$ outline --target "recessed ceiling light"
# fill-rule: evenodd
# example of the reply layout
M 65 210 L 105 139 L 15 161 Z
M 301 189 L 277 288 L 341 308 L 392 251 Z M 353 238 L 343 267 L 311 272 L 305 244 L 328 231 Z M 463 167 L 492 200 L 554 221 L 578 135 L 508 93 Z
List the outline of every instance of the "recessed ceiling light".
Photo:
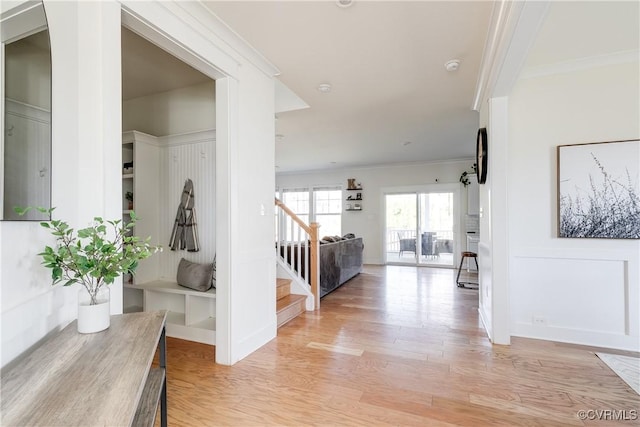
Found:
M 317 89 L 322 93 L 327 93 L 331 92 L 331 85 L 327 83 L 323 83 L 319 85 Z
M 353 5 L 353 0 L 336 0 L 336 5 L 342 8 L 347 8 Z
M 448 61 L 444 64 L 445 69 L 450 72 L 453 72 L 458 70 L 461 61 L 457 59 L 453 59 Z

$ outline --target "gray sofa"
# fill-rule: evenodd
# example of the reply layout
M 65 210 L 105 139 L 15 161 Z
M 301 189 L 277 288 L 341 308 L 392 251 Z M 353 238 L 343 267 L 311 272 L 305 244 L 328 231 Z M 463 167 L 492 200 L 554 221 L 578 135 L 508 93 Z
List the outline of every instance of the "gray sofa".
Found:
M 323 297 L 343 284 L 361 272 L 363 263 L 363 243 L 362 238 L 354 238 L 330 243 L 320 244 L 320 296 Z
M 363 263 L 363 243 L 362 238 L 352 238 L 333 242 L 328 242 L 322 241 L 319 246 L 320 256 L 320 296 L 322 297 L 334 290 L 361 272 Z M 298 251 L 296 246 L 283 245 L 280 250 L 283 257 L 295 271 L 297 266 L 301 265 L 301 276 L 306 277 L 305 269 L 306 257 L 306 250 Z M 302 259 L 298 264 L 298 255 Z

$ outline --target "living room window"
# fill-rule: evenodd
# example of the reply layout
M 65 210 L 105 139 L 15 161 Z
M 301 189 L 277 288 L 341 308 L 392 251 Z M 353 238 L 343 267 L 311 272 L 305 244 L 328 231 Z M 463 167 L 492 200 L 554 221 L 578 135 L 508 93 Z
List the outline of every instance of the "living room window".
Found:
M 309 188 L 293 188 L 280 190 L 281 199 L 304 223 L 317 222 L 321 225 L 320 232 L 320 237 L 327 236 L 341 235 L 342 197 L 342 188 L 339 186 L 321 186 Z
M 313 211 L 315 221 L 321 224 L 320 233 L 320 237 L 325 236 L 341 236 L 342 195 L 342 191 L 340 187 L 318 187 L 313 189 Z

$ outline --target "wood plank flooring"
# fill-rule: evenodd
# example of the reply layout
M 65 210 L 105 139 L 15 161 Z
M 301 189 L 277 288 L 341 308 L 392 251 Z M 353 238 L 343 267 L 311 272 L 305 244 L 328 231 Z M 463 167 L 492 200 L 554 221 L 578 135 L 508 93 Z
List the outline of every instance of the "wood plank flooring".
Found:
M 279 329 L 277 338 L 232 367 L 214 364 L 214 347 L 175 339 L 168 339 L 168 390 L 169 426 L 253 426 L 279 425 L 370 426 L 395 425 L 436 426 L 491 426 L 640 425 L 640 421 L 631 419 L 640 411 L 640 397 L 593 353 L 596 349 L 543 341 L 514 338 L 511 346 L 492 346 L 481 327 L 477 310 L 477 291 L 458 288 L 454 284 L 456 270 L 389 266 L 366 266 L 364 272 L 323 299 L 320 310 L 306 313 Z M 589 418 L 597 418 L 597 411 L 613 410 L 607 419 L 579 419 L 578 414 L 582 409 Z

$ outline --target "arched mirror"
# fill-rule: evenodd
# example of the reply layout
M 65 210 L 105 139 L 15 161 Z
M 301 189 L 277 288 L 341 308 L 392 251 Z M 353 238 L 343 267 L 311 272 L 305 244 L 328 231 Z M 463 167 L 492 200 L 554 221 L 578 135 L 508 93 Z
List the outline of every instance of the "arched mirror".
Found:
M 51 208 L 51 54 L 49 34 L 44 7 L 41 2 L 25 2 L 13 8 L 1 11 L 0 20 L 2 43 L 2 53 L 0 62 L 2 75 L 2 132 L 0 156 L 0 188 L 1 220 L 49 220 L 49 216 L 33 209 L 22 217 L 15 213 L 14 207 L 33 206 Z

